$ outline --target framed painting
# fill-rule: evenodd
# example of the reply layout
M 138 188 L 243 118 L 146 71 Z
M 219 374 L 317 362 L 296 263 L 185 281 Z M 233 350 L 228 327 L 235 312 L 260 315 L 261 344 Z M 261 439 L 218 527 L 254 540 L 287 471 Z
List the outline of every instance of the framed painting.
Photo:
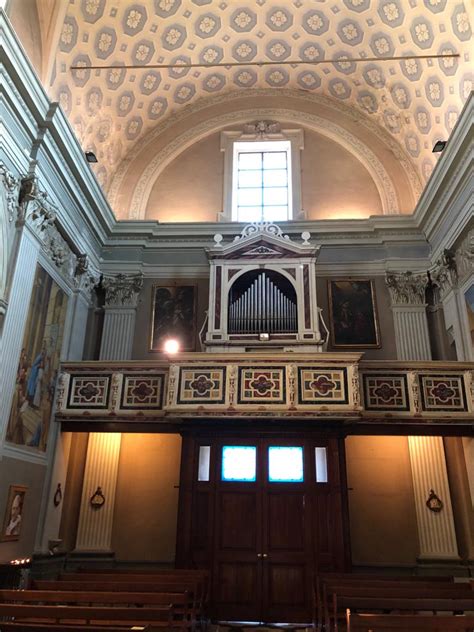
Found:
M 329 309 L 332 344 L 334 348 L 380 348 L 380 340 L 377 315 L 375 293 L 372 279 L 354 279 L 349 279 L 328 280 Z
M 9 491 L 0 540 L 1 541 L 12 541 L 20 539 L 23 517 L 24 503 L 27 487 L 19 485 L 11 485 Z
M 65 293 L 46 271 L 41 266 L 37 266 L 29 307 L 17 372 L 14 394 L 7 427 L 6 441 L 27 448 L 31 448 L 44 453 L 46 450 L 56 383 L 66 320 L 68 298 Z
M 181 351 L 194 351 L 196 335 L 196 285 L 154 285 L 152 289 L 152 311 L 151 324 L 150 351 L 162 351 L 167 340 L 174 339 L 179 341 Z

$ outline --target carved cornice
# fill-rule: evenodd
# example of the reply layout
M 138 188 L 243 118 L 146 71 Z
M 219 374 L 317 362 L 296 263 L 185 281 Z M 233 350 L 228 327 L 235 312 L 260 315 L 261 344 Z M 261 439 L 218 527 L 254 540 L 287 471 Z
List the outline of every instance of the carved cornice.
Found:
M 0 161 L 0 180 L 5 191 L 7 208 L 7 213 L 9 221 L 12 222 L 15 218 L 18 196 L 18 191 L 20 180 L 13 175 L 7 168 L 3 161 Z
M 408 271 L 403 273 L 387 272 L 385 280 L 391 298 L 392 306 L 397 306 L 401 305 L 408 306 L 419 306 L 425 304 L 425 292 L 428 281 L 428 275 L 425 273 L 418 274 Z
M 105 302 L 106 308 L 122 308 L 120 307 L 137 308 L 138 296 L 143 286 L 143 275 L 141 274 L 130 276 L 123 274 L 119 274 L 112 277 L 105 277 L 102 281 L 102 286 L 105 291 Z

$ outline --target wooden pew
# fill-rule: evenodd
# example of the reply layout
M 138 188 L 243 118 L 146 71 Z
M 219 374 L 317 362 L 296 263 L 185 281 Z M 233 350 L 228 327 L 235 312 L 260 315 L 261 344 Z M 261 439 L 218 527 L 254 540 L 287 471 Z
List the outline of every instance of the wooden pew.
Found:
M 347 632 L 395 632 L 399 630 L 406 632 L 474 632 L 474 615 L 465 615 L 461 616 L 445 615 L 395 614 L 357 614 L 353 613 L 348 609 L 346 612 L 346 620 Z
M 121 626 L 98 626 L 75 624 L 73 627 L 71 624 L 37 623 L 6 622 L 0 621 L 0 631 L 5 632 L 93 632 L 150 632 L 157 629 L 149 626 L 133 625 L 129 624 Z
M 419 591 L 442 590 L 458 593 L 459 590 L 466 590 L 467 584 L 454 583 L 452 578 L 448 577 L 443 583 L 440 577 L 423 577 L 419 576 L 405 577 L 406 576 L 396 577 L 386 575 L 338 574 L 326 574 L 317 576 L 314 601 L 316 611 L 314 619 L 317 629 L 322 629 L 324 621 L 327 626 L 330 602 L 332 593 L 345 588 L 350 588 L 367 590 L 371 588 L 387 591 L 395 589 L 405 589 L 414 593 Z
M 407 597 L 393 589 L 383 596 L 373 596 L 368 589 L 364 597 L 359 590 L 356 595 L 354 591 L 344 590 L 332 594 L 332 616 L 327 619 L 327 630 L 332 629 L 337 632 L 338 628 L 338 620 L 340 612 L 344 612 L 348 609 L 371 613 L 372 611 L 393 612 L 405 611 L 409 613 L 432 612 L 450 612 L 455 613 L 474 612 L 474 596 L 462 596 L 446 595 L 423 597 L 412 595 Z
M 179 592 L 188 594 L 189 599 L 189 610 L 194 621 L 201 623 L 205 620 L 205 610 L 207 593 L 206 586 L 196 579 L 167 580 L 159 580 L 119 582 L 101 581 L 96 577 L 96 581 L 79 581 L 33 580 L 31 588 L 36 591 L 73 591 L 93 593 L 101 593 L 105 592 L 114 593 L 162 593 L 166 594 Z
M 441 597 L 456 597 L 464 595 L 468 597 L 474 596 L 467 583 L 456 583 L 449 581 L 443 583 L 438 581 L 422 580 L 415 581 L 395 580 L 382 578 L 378 579 L 366 579 L 362 580 L 358 577 L 346 577 L 335 580 L 331 577 L 330 579 L 322 578 L 319 585 L 317 626 L 320 630 L 324 622 L 327 629 L 329 625 L 329 612 L 333 599 L 332 594 L 350 594 L 361 597 L 388 597 L 395 594 L 406 599 L 414 596 L 427 597 L 434 596 Z M 344 615 L 344 610 L 339 614 Z
M 129 625 L 137 625 L 152 624 L 156 627 L 171 629 L 171 628 L 185 630 L 189 627 L 189 622 L 184 620 L 173 621 L 172 608 L 167 606 L 141 607 L 60 605 L 38 605 L 10 603 L 0 603 L 0 617 L 6 617 L 20 623 L 50 623 L 54 624 L 63 623 L 85 625 L 113 625 L 117 627 L 124 624 Z

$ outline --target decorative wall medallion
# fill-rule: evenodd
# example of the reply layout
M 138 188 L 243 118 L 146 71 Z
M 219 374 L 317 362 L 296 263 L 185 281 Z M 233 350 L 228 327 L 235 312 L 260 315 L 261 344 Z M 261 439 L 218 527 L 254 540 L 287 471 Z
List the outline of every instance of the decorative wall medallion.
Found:
M 431 489 L 427 500 L 426 505 L 430 511 L 437 513 L 441 512 L 444 506 L 442 501 L 436 494 L 433 489 Z
M 72 374 L 69 385 L 69 390 L 67 404 L 67 408 L 78 409 L 107 409 L 109 404 L 111 374 L 103 375 L 78 375 Z
M 152 409 L 157 410 L 162 409 L 163 401 L 165 373 L 151 375 L 151 374 L 142 375 L 132 374 L 124 374 L 123 379 L 120 409 Z
M 180 367 L 177 404 L 201 404 L 205 403 L 214 404 L 223 404 L 225 400 L 226 368 L 220 367 L 215 369 L 205 366 L 201 367 Z
M 449 375 L 419 374 L 421 393 L 422 409 L 427 412 L 438 411 L 467 411 L 466 395 L 465 390 L 463 374 Z
M 96 490 L 90 499 L 90 506 L 94 509 L 100 509 L 105 503 L 105 497 L 100 486 L 98 486 Z
M 298 367 L 299 399 L 298 404 L 302 405 L 317 404 L 348 404 L 347 376 L 347 369 L 343 367 L 336 367 L 328 369 L 321 367 Z
M 53 503 L 55 507 L 59 506 L 62 500 L 63 494 L 62 495 L 61 483 L 58 483 L 57 488 L 53 497 Z
M 409 411 L 408 385 L 406 375 L 402 374 L 379 375 L 373 374 L 363 374 L 364 405 L 367 410 L 386 410 Z
M 254 367 L 250 368 L 244 367 L 239 367 L 238 372 L 238 404 L 252 404 L 256 403 L 279 404 L 284 404 L 286 401 L 286 367 Z

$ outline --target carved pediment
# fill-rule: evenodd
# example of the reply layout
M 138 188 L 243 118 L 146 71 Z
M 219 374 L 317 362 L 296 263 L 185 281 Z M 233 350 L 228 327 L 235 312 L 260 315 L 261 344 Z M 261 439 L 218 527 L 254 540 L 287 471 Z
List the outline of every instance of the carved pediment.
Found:
M 298 244 L 292 241 L 288 235 L 283 234 L 280 227 L 269 222 L 246 225 L 240 235 L 236 236 L 232 242 L 222 245 L 223 237 L 219 234 L 214 236 L 215 245 L 207 251 L 209 258 L 222 260 L 244 258 L 264 259 L 273 258 L 297 258 L 317 255 L 319 248 L 312 245 L 308 240 L 311 235 L 307 232 L 302 233 L 302 243 Z

